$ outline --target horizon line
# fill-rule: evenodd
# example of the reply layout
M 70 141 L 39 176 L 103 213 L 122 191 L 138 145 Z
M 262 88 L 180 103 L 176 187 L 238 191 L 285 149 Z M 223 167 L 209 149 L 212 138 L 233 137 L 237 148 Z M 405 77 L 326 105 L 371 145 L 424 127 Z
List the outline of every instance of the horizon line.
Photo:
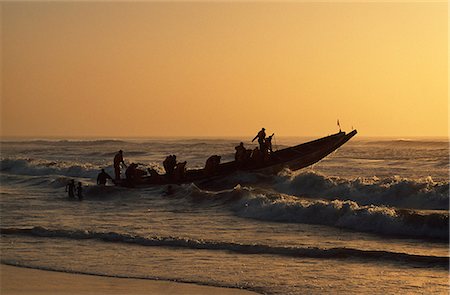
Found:
M 195 139 L 213 139 L 232 138 L 236 139 L 244 137 L 252 137 L 254 136 L 249 134 L 247 135 L 150 135 L 128 136 L 118 135 L 120 136 L 104 135 L 77 135 L 71 136 L 49 135 L 44 136 L 40 135 L 29 135 L 7 136 L 0 135 L 0 141 L 7 141 L 17 139 L 34 140 L 57 139 L 61 140 L 68 139 L 93 139 L 97 140 L 108 139 L 149 139 L 153 138 L 170 139 L 176 138 Z M 437 139 L 449 139 L 450 135 L 362 135 L 358 133 L 358 135 L 355 139 L 359 138 L 368 139 L 372 138 L 385 139 L 407 139 L 411 138 L 418 139 L 416 138 Z M 330 135 L 335 133 L 328 133 L 330 134 L 312 135 L 278 135 L 279 138 L 297 138 L 318 137 L 318 138 Z

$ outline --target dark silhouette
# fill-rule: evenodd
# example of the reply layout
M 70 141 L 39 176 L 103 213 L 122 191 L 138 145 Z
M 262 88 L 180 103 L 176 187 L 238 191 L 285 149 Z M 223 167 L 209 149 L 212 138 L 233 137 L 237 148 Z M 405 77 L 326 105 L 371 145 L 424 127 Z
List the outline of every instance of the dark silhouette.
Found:
M 185 177 L 186 167 L 187 162 L 185 161 L 183 162 L 177 163 L 175 169 L 173 173 L 174 179 L 175 181 L 179 182 L 183 181 L 184 177 Z
M 235 161 L 239 163 L 240 163 L 244 162 L 246 155 L 246 148 L 244 146 L 243 142 L 239 142 L 241 143 L 239 145 L 235 147 L 236 152 L 235 155 Z
M 120 164 L 122 163 L 126 169 L 127 165 L 124 163 L 123 156 L 123 151 L 121 150 L 120 149 L 116 155 L 115 154 L 114 160 L 114 164 L 115 180 L 120 180 Z
M 125 173 L 126 178 L 129 183 L 133 184 L 140 181 L 142 177 L 146 174 L 146 171 L 137 168 L 138 166 L 139 165 L 135 163 L 131 163 L 126 170 Z
M 166 157 L 167 158 L 163 161 L 163 165 L 166 172 L 166 174 L 170 179 L 173 176 L 176 165 L 177 165 L 176 160 L 176 156 L 174 155 L 170 155 Z
M 260 145 L 259 150 L 261 151 L 265 150 L 265 136 L 266 138 L 265 128 L 262 128 L 258 133 L 252 140 L 252 142 L 256 139 L 258 139 L 259 147 Z
M 211 176 L 215 174 L 218 170 L 221 158 L 221 156 L 216 155 L 212 155 L 214 156 L 209 157 L 206 162 L 204 171 L 207 176 Z
M 149 175 L 149 179 L 150 183 L 153 183 L 158 184 L 163 183 L 164 180 L 164 176 L 159 174 L 154 168 L 148 168 L 147 171 Z
M 100 185 L 106 185 L 107 179 L 109 179 L 113 180 L 111 176 L 110 175 L 106 173 L 104 169 L 101 169 L 101 171 L 98 175 L 97 180 L 97 184 Z
M 79 201 L 82 201 L 83 200 L 82 187 L 82 183 L 80 182 L 78 182 L 77 191 L 77 196 Z
M 65 192 L 68 192 L 68 197 L 72 199 L 75 198 L 75 182 L 73 178 L 72 181 L 71 179 L 67 185 L 66 184 Z
M 270 151 L 270 153 L 273 153 L 272 146 L 272 139 L 274 135 L 274 132 L 273 134 L 266 138 L 265 141 L 266 150 Z
M 294 171 L 307 167 L 321 160 L 333 152 L 347 142 L 357 134 L 356 129 L 348 133 L 343 132 L 334 134 L 293 146 L 288 147 L 273 151 L 268 161 L 261 160 L 259 146 L 253 154 L 253 158 L 248 158 L 250 159 L 244 167 L 240 168 L 234 160 L 225 163 L 221 163 L 217 172 L 214 176 L 225 177 L 237 171 L 243 170 L 252 171 L 258 170 L 259 173 L 271 174 L 275 174 L 281 171 L 286 167 Z M 181 172 L 179 178 L 183 181 L 178 182 L 173 178 L 171 179 L 165 175 L 161 175 L 161 181 L 157 173 L 150 172 L 150 177 L 141 179 L 140 185 L 150 187 L 156 184 L 163 184 L 163 185 L 184 183 L 188 182 L 200 185 L 209 180 L 209 176 L 205 175 L 204 169 L 189 169 L 184 172 L 185 164 L 182 170 L 180 165 L 177 171 Z M 127 187 L 133 186 L 127 181 L 120 181 L 116 185 Z M 226 179 L 225 182 L 231 185 L 234 180 Z M 251 153 L 250 148 L 246 153 Z M 155 180 L 151 177 L 155 175 Z
M 334 134 L 308 142 L 284 148 L 273 152 L 268 161 L 261 160 L 259 146 L 255 151 L 244 167 L 240 168 L 234 160 L 226 163 L 220 164 L 220 168 L 214 176 L 226 176 L 240 170 L 257 171 L 261 173 L 272 174 L 276 174 L 286 167 L 294 171 L 307 167 L 321 160 L 343 145 L 356 135 L 358 131 L 354 130 L 349 133 L 342 132 Z M 184 172 L 185 165 L 180 164 L 177 171 L 181 177 L 176 176 L 184 182 L 190 182 L 200 184 L 205 180 L 209 180 L 203 169 L 189 169 Z M 151 186 L 155 184 L 173 185 L 178 183 L 174 178 L 170 179 L 167 175 L 159 175 L 163 178 L 161 181 L 157 173 L 150 170 L 150 177 L 143 178 L 141 181 L 141 186 Z M 117 182 L 117 185 L 127 187 L 131 186 L 127 180 L 122 182 Z M 246 151 L 246 160 L 248 153 L 253 153 L 250 149 Z
M 252 161 L 256 164 L 260 164 L 263 160 L 263 154 L 259 148 L 257 147 L 256 146 L 251 155 L 251 157 Z
M 125 172 L 126 179 L 129 180 L 133 179 L 135 177 L 136 167 L 137 169 L 137 164 L 133 163 L 131 163 L 127 168 Z

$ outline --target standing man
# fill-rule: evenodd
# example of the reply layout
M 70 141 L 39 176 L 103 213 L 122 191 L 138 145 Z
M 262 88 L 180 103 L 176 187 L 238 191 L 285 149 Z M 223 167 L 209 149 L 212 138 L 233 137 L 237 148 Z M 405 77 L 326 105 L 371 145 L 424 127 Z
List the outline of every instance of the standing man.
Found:
M 120 164 L 122 163 L 125 167 L 125 168 L 127 167 L 125 163 L 124 164 L 123 155 L 123 151 L 121 150 L 120 149 L 116 155 L 115 154 L 114 161 L 114 166 L 115 176 L 115 180 L 120 180 Z
M 260 146 L 259 150 L 262 151 L 266 150 L 265 149 L 265 136 L 266 138 L 265 128 L 262 128 L 258 133 L 253 139 L 252 142 L 256 139 L 258 138 L 258 142 Z

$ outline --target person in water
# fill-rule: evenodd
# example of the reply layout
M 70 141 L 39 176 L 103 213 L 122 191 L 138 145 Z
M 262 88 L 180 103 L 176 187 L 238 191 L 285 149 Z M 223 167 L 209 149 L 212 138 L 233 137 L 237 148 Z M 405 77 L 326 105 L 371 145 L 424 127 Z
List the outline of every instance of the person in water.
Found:
M 65 191 L 66 192 L 68 193 L 68 197 L 71 199 L 75 198 L 75 182 L 73 178 L 66 186 Z
M 123 151 L 121 150 L 120 149 L 116 155 L 115 154 L 114 160 L 114 164 L 115 180 L 120 180 L 120 173 L 121 169 L 120 168 L 120 164 L 122 164 L 126 167 L 125 168 L 128 166 L 124 163 L 123 156 Z
M 258 139 L 259 147 L 260 145 L 259 150 L 261 151 L 265 150 L 265 136 L 266 138 L 265 128 L 262 128 L 258 133 L 253 139 L 252 142 L 256 139 Z
M 104 169 L 101 169 L 101 171 L 98 175 L 97 180 L 97 184 L 100 185 L 106 185 L 107 179 L 109 179 L 113 180 L 111 176 L 110 175 L 106 173 Z
M 79 201 L 82 201 L 83 199 L 82 187 L 82 183 L 80 182 L 78 182 L 77 191 L 77 196 Z

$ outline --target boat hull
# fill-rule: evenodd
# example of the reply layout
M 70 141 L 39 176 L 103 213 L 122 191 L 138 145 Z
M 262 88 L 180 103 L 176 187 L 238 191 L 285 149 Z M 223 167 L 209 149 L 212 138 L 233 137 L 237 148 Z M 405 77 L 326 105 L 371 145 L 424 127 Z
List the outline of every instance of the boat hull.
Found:
M 203 183 L 223 177 L 239 171 L 254 172 L 268 174 L 275 174 L 286 168 L 295 171 L 309 166 L 318 162 L 336 150 L 357 134 L 356 129 L 348 133 L 341 132 L 312 141 L 273 152 L 269 160 L 258 163 L 249 163 L 244 166 L 240 166 L 234 161 L 223 163 L 219 165 L 214 175 L 207 175 L 204 169 L 195 169 L 187 170 L 182 181 L 175 181 L 163 176 L 156 179 L 149 177 L 144 177 L 138 181 L 131 182 L 126 180 L 116 181 L 116 185 L 128 187 L 147 187 L 157 185 L 177 184 L 188 183 Z

